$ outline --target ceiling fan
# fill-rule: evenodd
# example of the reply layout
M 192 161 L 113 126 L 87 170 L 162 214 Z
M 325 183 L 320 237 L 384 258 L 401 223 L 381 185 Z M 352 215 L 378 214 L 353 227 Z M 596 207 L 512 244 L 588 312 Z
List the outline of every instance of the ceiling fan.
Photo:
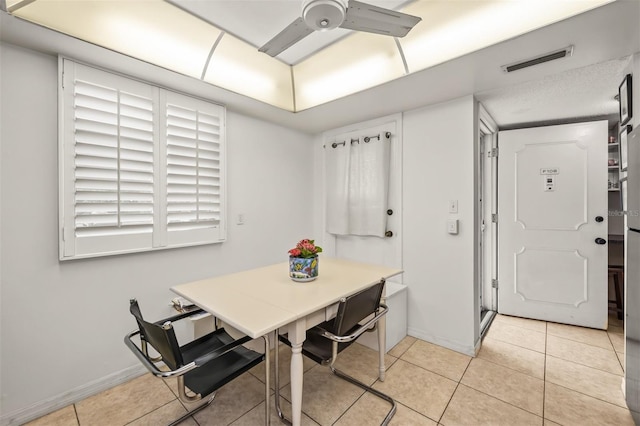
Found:
M 260 48 L 259 51 L 274 57 L 315 31 L 325 31 L 339 27 L 342 28 L 396 37 L 404 37 L 422 18 L 354 0 L 304 0 L 302 4 L 302 15 Z

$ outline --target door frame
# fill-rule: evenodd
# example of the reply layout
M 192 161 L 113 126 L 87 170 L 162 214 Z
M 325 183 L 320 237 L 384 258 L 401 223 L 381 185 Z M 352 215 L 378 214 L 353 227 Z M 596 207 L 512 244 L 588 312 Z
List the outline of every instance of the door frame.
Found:
M 476 265 L 476 280 L 478 319 L 478 335 L 480 339 L 486 332 L 497 311 L 498 306 L 497 289 L 492 287 L 492 282 L 497 279 L 497 223 L 493 222 L 497 214 L 497 177 L 498 133 L 499 129 L 496 123 L 482 104 L 478 103 L 477 125 L 476 192 Z M 486 313 L 482 316 L 483 308 Z

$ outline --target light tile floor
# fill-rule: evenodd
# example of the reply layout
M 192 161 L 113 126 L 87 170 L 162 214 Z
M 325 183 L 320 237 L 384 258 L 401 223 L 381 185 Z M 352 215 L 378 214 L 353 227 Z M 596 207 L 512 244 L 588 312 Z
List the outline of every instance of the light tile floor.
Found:
M 391 396 L 398 402 L 398 411 L 392 421 L 392 425 L 634 425 L 631 414 L 626 407 L 621 389 L 624 355 L 622 324 L 611 316 L 609 331 L 596 330 L 498 315 L 488 331 L 478 356 L 472 358 L 411 337 L 404 338 L 386 357 L 387 377 L 383 383 L 377 380 L 377 353 L 363 345 L 355 344 L 340 355 L 337 367 Z M 164 382 L 147 374 L 34 421 L 29 426 L 50 425 L 101 426 L 167 424 L 187 411 L 177 397 L 174 382 Z M 328 369 L 305 359 L 304 371 L 303 425 L 379 425 L 388 410 L 387 403 L 330 374 Z M 222 388 L 213 404 L 185 422 L 185 426 L 223 425 L 250 426 L 264 424 L 263 363 Z M 284 412 L 289 413 L 289 347 L 281 346 L 281 380 Z M 272 425 L 281 424 L 272 408 Z

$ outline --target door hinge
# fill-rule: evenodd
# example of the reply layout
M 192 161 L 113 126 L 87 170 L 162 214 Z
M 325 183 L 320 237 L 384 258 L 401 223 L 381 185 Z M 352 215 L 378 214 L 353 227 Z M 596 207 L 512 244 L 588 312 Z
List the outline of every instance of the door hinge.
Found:
M 492 288 L 497 289 L 498 289 L 499 284 L 498 279 L 493 279 L 492 278 L 491 283 Z
M 492 223 L 498 223 L 498 214 L 493 214 L 492 213 L 491 218 Z
M 497 158 L 499 153 L 499 151 L 497 147 L 496 148 L 492 148 L 489 152 L 489 157 L 492 158 Z

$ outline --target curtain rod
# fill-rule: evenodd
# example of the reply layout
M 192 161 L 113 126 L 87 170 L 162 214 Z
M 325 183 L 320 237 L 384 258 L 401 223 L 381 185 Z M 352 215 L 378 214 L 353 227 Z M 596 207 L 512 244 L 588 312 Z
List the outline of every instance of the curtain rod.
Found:
M 379 133 L 378 135 L 370 136 L 366 136 L 363 138 L 365 143 L 369 143 L 371 139 L 375 139 L 380 140 L 381 138 L 381 134 Z M 334 142 L 331 144 L 332 148 L 336 148 L 339 146 L 346 146 L 346 141 L 341 141 L 343 142 Z M 360 142 L 360 138 L 352 138 L 350 141 L 351 144 L 358 143 Z M 389 132 L 385 132 L 384 135 L 385 138 L 390 139 L 391 135 L 391 133 Z

